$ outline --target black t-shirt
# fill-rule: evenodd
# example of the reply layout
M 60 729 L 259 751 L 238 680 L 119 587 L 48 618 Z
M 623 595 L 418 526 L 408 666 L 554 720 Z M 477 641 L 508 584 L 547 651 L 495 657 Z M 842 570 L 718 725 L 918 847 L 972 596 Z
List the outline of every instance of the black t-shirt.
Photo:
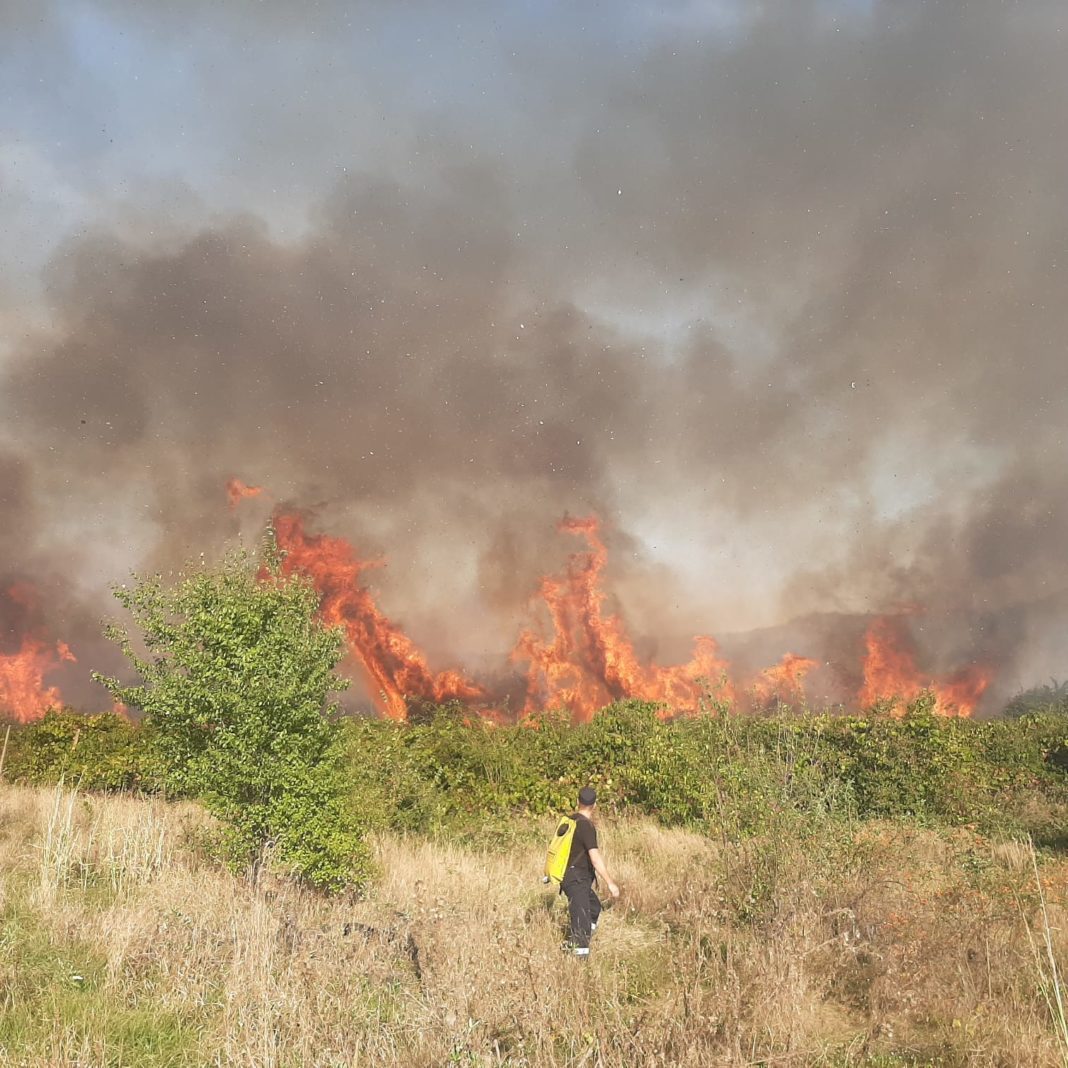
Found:
M 574 813 L 571 817 L 576 820 L 576 826 L 572 841 L 565 878 L 582 878 L 587 876 L 591 884 L 595 877 L 595 870 L 589 856 L 589 851 L 598 848 L 597 832 L 593 823 L 582 814 Z

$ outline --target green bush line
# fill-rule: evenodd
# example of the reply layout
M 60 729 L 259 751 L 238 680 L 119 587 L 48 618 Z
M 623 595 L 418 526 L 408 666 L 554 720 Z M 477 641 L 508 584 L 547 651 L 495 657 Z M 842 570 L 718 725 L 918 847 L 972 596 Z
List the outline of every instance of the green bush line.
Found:
M 723 713 L 664 721 L 655 705 L 629 700 L 607 707 L 588 724 L 572 725 L 563 713 L 550 713 L 519 726 L 499 726 L 481 721 L 456 704 L 425 710 L 415 724 L 354 718 L 341 721 L 351 802 L 364 828 L 484 836 L 488 825 L 514 829 L 515 823 L 492 818 L 518 814 L 537 816 L 568 810 L 580 785 L 595 784 L 607 811 L 650 815 L 667 825 L 689 826 L 732 836 L 765 833 L 782 827 L 782 820 L 902 818 L 1010 833 L 1032 833 L 1041 844 L 1058 845 L 1068 800 L 1068 723 L 1062 715 L 1027 715 L 1013 719 L 974 721 L 936 717 L 921 697 L 901 719 L 882 715 L 851 717 L 807 713 L 754 719 Z M 161 780 L 151 731 L 109 714 L 86 717 L 64 709 L 11 733 L 5 778 L 43 785 L 62 779 L 90 790 L 159 791 Z
M 148 731 L 113 713 L 86 715 L 69 708 L 50 710 L 38 721 L 23 725 L 12 725 L 4 769 L 4 779 L 31 785 L 53 785 L 62 780 L 90 791 L 154 791 L 158 777 Z
M 730 834 L 762 833 L 778 826 L 784 812 L 803 818 L 908 818 L 1049 836 L 1054 833 L 1068 795 L 1068 782 L 1059 762 L 1068 750 L 1068 726 L 1062 716 L 976 722 L 935 717 L 921 699 L 904 718 L 810 715 L 755 718 L 719 715 L 663 721 L 654 706 L 634 701 L 612 705 L 587 724 L 572 727 L 565 718 L 549 715 L 533 726 L 499 727 L 468 720 L 457 709 L 441 708 L 431 722 L 416 726 L 370 721 L 348 722 L 357 796 L 369 819 L 392 828 L 424 831 L 484 828 L 487 815 L 555 813 L 572 807 L 577 789 L 588 781 L 598 788 L 605 809 L 651 815 L 666 824 L 698 827 Z

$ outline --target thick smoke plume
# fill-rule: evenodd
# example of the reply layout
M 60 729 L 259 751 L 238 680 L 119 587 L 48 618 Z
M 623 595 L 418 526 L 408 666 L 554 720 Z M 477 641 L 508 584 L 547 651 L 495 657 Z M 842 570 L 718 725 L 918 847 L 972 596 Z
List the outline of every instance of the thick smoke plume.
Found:
M 604 578 L 643 655 L 684 660 L 692 636 L 772 628 L 734 642 L 755 669 L 791 650 L 829 663 L 828 694 L 856 694 L 868 616 L 905 611 L 925 671 L 942 675 L 979 660 L 995 673 L 988 704 L 1068 663 L 1068 358 L 1068 141 L 1059 128 L 1068 103 L 1064 5 L 791 3 L 627 6 L 610 48 L 573 11 L 553 10 L 539 36 L 506 20 L 491 31 L 479 4 L 454 8 L 458 55 L 481 39 L 465 89 L 435 106 L 336 61 L 346 4 L 295 25 L 281 6 L 233 4 L 190 37 L 187 59 L 218 103 L 213 136 L 232 149 L 226 181 L 250 186 L 247 211 L 166 187 L 106 197 L 51 255 L 32 286 L 4 259 L 0 551 L 9 580 L 38 587 L 42 635 L 69 643 L 79 659 L 54 676 L 72 700 L 93 704 L 88 668 L 110 668 L 97 623 L 110 609 L 105 587 L 137 568 L 167 568 L 255 533 L 279 501 L 389 563 L 374 576 L 377 598 L 427 652 L 434 668 L 499 665 L 524 627 L 529 598 L 573 548 L 555 527 L 562 514 L 601 516 L 610 555 Z M 13 5 L 3 17 L 4 55 L 25 67 L 61 37 L 64 5 Z M 99 0 L 97 13 L 152 48 L 171 31 L 144 8 Z M 402 4 L 367 11 L 367 41 L 398 19 L 413 33 L 432 8 Z M 288 63 L 315 61 L 291 97 L 272 87 L 279 48 Z M 290 227 L 274 177 L 283 173 L 307 215 Z M 395 120 L 385 134 L 370 120 L 377 103 Z

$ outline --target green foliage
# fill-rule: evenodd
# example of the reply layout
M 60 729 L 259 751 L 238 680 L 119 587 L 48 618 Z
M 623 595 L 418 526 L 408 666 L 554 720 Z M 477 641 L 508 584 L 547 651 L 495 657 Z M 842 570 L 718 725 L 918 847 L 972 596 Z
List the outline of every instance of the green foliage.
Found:
M 1021 730 L 1008 721 L 974 721 L 936 717 L 921 703 L 912 705 L 903 719 L 829 720 L 823 728 L 823 747 L 827 773 L 848 783 L 856 798 L 859 811 L 866 817 L 910 817 L 954 823 L 977 823 L 992 828 L 1003 824 L 1008 830 L 1016 826 L 1035 787 L 1044 786 L 1059 797 L 1063 779 L 1046 763 L 1047 736 L 1035 723 Z
M 324 720 L 321 688 L 307 696 L 295 682 L 272 691 L 287 695 L 279 707 L 238 667 L 216 668 L 217 651 L 201 675 L 196 656 L 186 650 L 190 669 L 177 682 L 169 676 L 158 702 L 149 704 L 146 725 L 136 729 L 114 717 L 53 716 L 19 733 L 8 767 L 30 781 L 52 781 L 61 773 L 98 788 L 161 781 L 168 789 L 202 797 L 228 824 L 227 850 L 244 863 L 267 846 L 318 886 L 340 886 L 339 871 L 366 872 L 366 856 L 352 832 L 355 817 L 362 828 L 488 839 L 519 834 L 513 814 L 542 817 L 572 810 L 580 786 L 595 785 L 604 811 L 650 814 L 666 825 L 689 826 L 731 840 L 758 836 L 803 837 L 817 825 L 848 828 L 857 820 L 876 818 L 954 825 L 973 824 L 989 832 L 1032 835 L 1045 847 L 1068 848 L 1068 720 L 1058 714 L 981 722 L 937 717 L 925 696 L 909 704 L 904 716 L 785 715 L 743 718 L 719 709 L 698 717 L 664 720 L 657 705 L 629 700 L 610 705 L 588 724 L 572 725 L 566 714 L 551 712 L 511 727 L 488 723 L 456 703 L 420 705 L 415 723 L 360 719 Z M 261 603 L 243 634 L 243 655 L 265 673 L 295 671 L 300 659 L 276 668 L 278 635 L 265 644 L 271 656 L 257 654 L 253 636 L 274 626 Z M 71 745 L 81 723 L 99 723 L 100 743 Z M 750 895 L 756 903 L 774 878 L 755 863 Z M 265 586 L 270 605 L 279 604 L 279 587 Z M 542 823 L 529 819 L 529 834 L 539 837 Z M 303 616 L 280 613 L 288 627 Z
M 989 830 L 1043 834 L 1043 824 L 1063 819 L 1068 793 L 1068 728 L 1056 717 L 978 722 L 937 717 L 923 696 L 900 718 L 814 715 L 747 718 L 722 713 L 665 722 L 657 706 L 639 701 L 619 702 L 603 710 L 590 723 L 572 726 L 562 715 L 551 714 L 517 726 L 487 725 L 455 705 L 421 709 L 420 723 L 406 725 L 363 720 L 347 723 L 353 794 L 372 825 L 400 830 L 482 836 L 501 822 L 493 818 L 518 811 L 539 815 L 570 810 L 582 784 L 597 787 L 603 809 L 651 814 L 667 825 L 691 826 L 732 838 L 761 834 L 800 834 L 814 822 L 885 818 L 954 824 L 977 824 Z
M 136 728 L 125 719 L 112 713 L 85 716 L 70 709 L 52 709 L 38 722 L 16 727 L 12 733 L 4 772 L 8 778 L 36 785 L 54 784 L 61 779 L 85 789 L 107 791 L 151 787 L 152 775 L 148 754 Z
M 245 865 L 266 851 L 318 887 L 336 889 L 366 874 L 367 860 L 341 778 L 341 735 L 328 696 L 345 685 L 334 671 L 343 650 L 341 635 L 316 621 L 317 595 L 304 579 L 282 576 L 270 542 L 263 567 L 245 553 L 232 556 L 216 569 L 200 568 L 167 587 L 157 575 L 116 590 L 114 595 L 132 616 L 147 654 L 142 656 L 125 628 L 108 628 L 141 680 L 130 687 L 113 678 L 98 678 L 118 701 L 143 712 L 168 793 L 197 797 L 228 826 L 227 844 L 234 864 Z
M 432 708 L 417 725 L 354 718 L 345 722 L 353 802 L 370 826 L 417 832 L 460 831 L 492 833 L 492 817 L 520 810 L 543 813 L 573 805 L 578 779 L 566 766 L 572 729 L 564 716 L 547 715 L 533 727 L 497 727 L 471 715 L 455 702 Z

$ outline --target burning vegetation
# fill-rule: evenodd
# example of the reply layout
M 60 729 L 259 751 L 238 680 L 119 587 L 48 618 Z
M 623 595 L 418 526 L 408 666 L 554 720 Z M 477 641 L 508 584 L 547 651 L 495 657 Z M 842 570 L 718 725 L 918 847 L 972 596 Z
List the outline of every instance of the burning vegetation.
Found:
M 59 687 L 46 684 L 46 677 L 64 662 L 76 662 L 76 658 L 64 641 L 50 642 L 41 635 L 36 624 L 37 598 L 35 590 L 27 583 L 14 583 L 0 594 L 0 607 L 7 618 L 0 650 L 0 714 L 6 713 L 19 722 L 27 722 L 39 718 L 45 711 L 63 702 Z
M 924 676 L 917 667 L 916 653 L 901 621 L 890 617 L 882 617 L 872 624 L 865 637 L 865 654 L 863 668 L 864 684 L 858 696 L 858 703 L 864 708 L 892 701 L 894 710 L 900 713 L 904 705 L 926 690 L 935 696 L 935 711 L 941 715 L 970 716 L 991 681 L 991 670 L 976 664 L 960 669 L 945 679 L 937 680 Z
M 302 515 L 283 511 L 274 515 L 273 528 L 285 572 L 306 574 L 319 593 L 321 618 L 345 632 L 350 660 L 381 716 L 404 720 L 411 705 L 457 701 L 496 721 L 519 719 L 553 708 L 567 708 L 575 722 L 588 722 L 600 708 L 620 699 L 635 698 L 660 704 L 664 715 L 690 715 L 725 704 L 751 713 L 805 701 L 805 677 L 822 666 L 816 659 L 787 651 L 778 663 L 739 680 L 713 636 L 696 635 L 690 660 L 666 666 L 641 656 L 620 614 L 607 611 L 603 580 L 609 554 L 597 517 L 564 517 L 557 529 L 584 541 L 559 572 L 543 575 L 528 605 L 528 619 L 509 655 L 511 683 L 488 684 L 459 669 L 433 670 L 426 655 L 402 628 L 380 610 L 364 576 L 385 561 L 361 558 L 344 538 L 307 532 Z M 901 619 L 882 616 L 870 625 L 863 640 L 862 684 L 854 699 L 860 708 L 879 706 L 896 715 L 925 690 L 934 694 L 934 711 L 943 716 L 972 716 L 991 680 L 991 669 L 974 663 L 937 679 L 919 669 L 917 652 Z M 8 649 L 0 648 L 0 711 L 26 723 L 63 702 L 61 690 L 46 679 L 65 661 L 77 662 L 66 643 L 46 640 L 33 625 L 35 596 L 30 586 L 17 583 L 6 590 Z M 232 477 L 225 487 L 231 507 L 264 491 Z
M 278 514 L 274 523 L 278 547 L 285 552 L 284 567 L 286 573 L 299 572 L 310 577 L 321 597 L 321 615 L 328 624 L 344 628 L 352 657 L 361 669 L 368 688 L 380 712 L 394 719 L 404 719 L 409 699 L 440 701 L 458 699 L 467 702 L 486 702 L 488 694 L 458 671 L 431 672 L 424 656 L 405 633 L 379 610 L 368 588 L 362 584 L 362 573 L 382 563 L 358 559 L 352 546 L 342 538 L 306 534 L 300 515 Z
M 563 573 L 544 576 L 531 605 L 534 622 L 520 634 L 510 658 L 515 666 L 526 665 L 521 715 L 531 715 L 548 708 L 568 708 L 576 721 L 588 721 L 598 709 L 618 699 L 635 698 L 661 703 L 669 713 L 695 713 L 706 699 L 734 702 L 738 693 L 714 638 L 697 635 L 692 658 L 685 664 L 666 666 L 641 660 L 620 616 L 605 613 L 602 576 L 608 553 L 596 517 L 564 518 L 558 529 L 584 538 L 587 549 L 571 553 Z M 362 561 L 344 539 L 307 534 L 300 516 L 280 513 L 274 520 L 278 547 L 285 552 L 285 570 L 309 575 L 320 594 L 323 618 L 344 628 L 353 660 L 358 664 L 381 713 L 397 719 L 405 717 L 408 700 L 439 701 L 457 700 L 481 706 L 487 714 L 500 717 L 499 696 L 457 670 L 431 672 L 426 657 L 405 633 L 379 610 L 361 575 L 379 561 Z M 802 697 L 801 680 L 816 662 L 789 653 L 779 666 L 765 670 L 753 685 L 759 704 Z
M 804 678 L 819 666 L 818 660 L 791 652 L 741 685 L 733 680 L 730 665 L 712 636 L 696 635 L 689 662 L 665 666 L 640 657 L 620 615 L 606 612 L 602 577 L 609 556 L 597 517 L 563 518 L 558 530 L 585 540 L 585 548 L 571 553 L 562 572 L 543 576 L 530 603 L 530 624 L 520 633 L 509 659 L 524 674 L 519 716 L 528 716 L 550 708 L 567 708 L 578 723 L 590 720 L 599 708 L 619 699 L 633 698 L 660 703 L 666 714 L 694 714 L 710 702 L 723 702 L 754 711 L 805 700 Z M 485 715 L 502 717 L 501 695 L 459 670 L 431 671 L 426 656 L 402 629 L 381 612 L 362 576 L 382 561 L 359 559 L 353 547 L 342 538 L 307 534 L 299 514 L 279 513 L 274 522 L 279 549 L 285 552 L 285 569 L 309 575 L 320 594 L 323 618 L 345 629 L 352 659 L 358 666 L 380 713 L 395 719 L 405 718 L 408 701 L 458 701 L 480 707 Z M 918 668 L 915 654 L 900 623 L 889 617 L 875 621 L 866 635 L 859 706 L 887 704 L 895 711 L 927 689 L 934 693 L 939 715 L 971 716 L 990 681 L 990 670 L 972 665 L 943 680 L 927 679 Z
M 63 662 L 77 660 L 64 642 L 58 642 L 52 645 L 35 638 L 25 637 L 15 651 L 8 653 L 0 652 L 0 711 L 9 712 L 18 722 L 28 722 L 41 716 L 45 711 L 62 703 L 59 688 L 45 684 L 45 677 Z

